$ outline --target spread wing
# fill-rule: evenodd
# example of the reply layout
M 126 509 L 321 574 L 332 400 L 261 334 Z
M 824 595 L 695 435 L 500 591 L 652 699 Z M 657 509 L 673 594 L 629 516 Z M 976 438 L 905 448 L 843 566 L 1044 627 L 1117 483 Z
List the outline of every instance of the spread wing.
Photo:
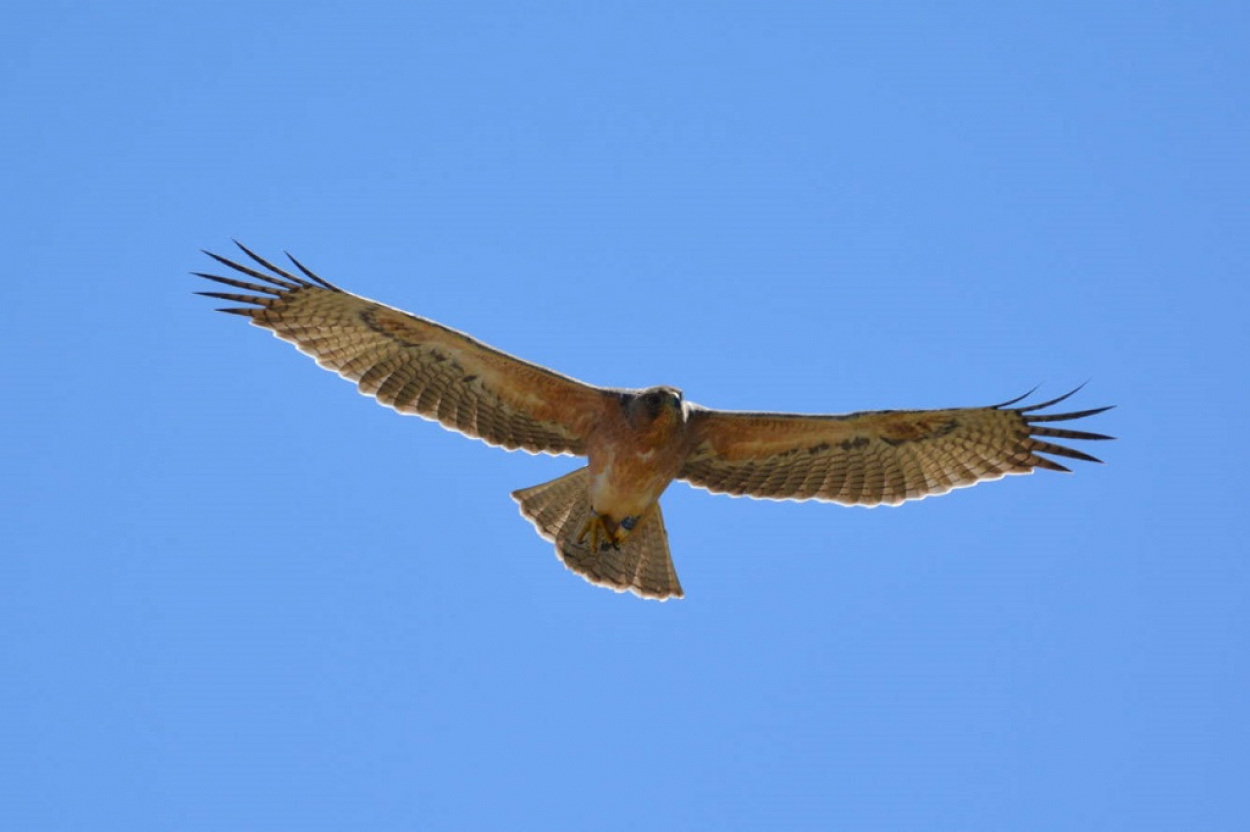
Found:
M 828 416 L 731 412 L 697 409 L 691 413 L 696 444 L 677 477 L 710 491 L 772 499 L 814 499 L 861 505 L 896 504 L 1011 474 L 1027 474 L 1038 468 L 1060 471 L 1070 470 L 1045 455 L 1099 462 L 1095 457 L 1048 440 L 1107 440 L 1105 435 L 1047 425 L 1099 414 L 1110 407 L 1064 413 L 1037 413 L 1071 396 L 1075 390 L 1055 399 L 1028 407 L 1011 407 L 1026 397 L 989 407 L 939 410 L 881 411 Z
M 254 324 L 271 330 L 325 367 L 358 384 L 359 391 L 400 412 L 439 421 L 448 428 L 505 448 L 556 454 L 584 454 L 585 438 L 607 395 L 605 391 L 496 350 L 448 327 L 343 291 L 291 259 L 302 274 L 298 276 L 273 265 L 239 244 L 240 249 L 266 271 L 261 271 L 205 251 L 210 257 L 257 282 L 201 273 L 196 275 L 250 293 L 224 292 L 197 293 L 249 306 L 219 310 L 248 317 Z

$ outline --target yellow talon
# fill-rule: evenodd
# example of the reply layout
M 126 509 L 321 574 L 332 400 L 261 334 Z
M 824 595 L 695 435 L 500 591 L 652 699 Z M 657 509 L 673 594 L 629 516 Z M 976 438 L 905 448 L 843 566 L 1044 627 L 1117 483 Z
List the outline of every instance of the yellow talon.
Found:
M 577 538 L 577 543 L 581 543 L 589 537 L 589 548 L 593 551 L 599 551 L 601 547 L 606 549 L 609 545 L 615 549 L 619 549 L 619 545 L 624 536 L 618 536 L 615 529 L 609 527 L 611 521 L 603 516 L 592 511 L 591 517 L 587 521 L 581 530 Z

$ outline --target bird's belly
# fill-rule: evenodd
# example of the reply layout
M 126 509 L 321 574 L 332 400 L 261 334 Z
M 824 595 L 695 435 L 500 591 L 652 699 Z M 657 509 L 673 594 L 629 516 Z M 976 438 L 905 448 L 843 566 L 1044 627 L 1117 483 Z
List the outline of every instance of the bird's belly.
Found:
M 618 456 L 591 467 L 590 497 L 592 508 L 598 513 L 619 520 L 627 517 L 638 516 L 655 503 L 676 474 L 675 466 L 662 464 L 658 454 L 649 451 Z

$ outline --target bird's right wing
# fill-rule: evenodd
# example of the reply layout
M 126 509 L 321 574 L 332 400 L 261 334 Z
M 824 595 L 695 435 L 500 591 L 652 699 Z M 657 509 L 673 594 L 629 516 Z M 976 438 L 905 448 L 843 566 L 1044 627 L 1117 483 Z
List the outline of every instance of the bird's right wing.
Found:
M 347 292 L 322 279 L 291 258 L 302 275 L 294 275 L 238 245 L 265 272 L 205 251 L 210 257 L 257 282 L 197 272 L 198 276 L 248 292 L 203 292 L 198 294 L 249 305 L 219 310 L 244 316 L 289 342 L 327 368 L 358 384 L 359 391 L 398 411 L 438 421 L 445 427 L 505 448 L 556 454 L 584 454 L 586 437 L 611 393 L 494 349 L 461 332 Z

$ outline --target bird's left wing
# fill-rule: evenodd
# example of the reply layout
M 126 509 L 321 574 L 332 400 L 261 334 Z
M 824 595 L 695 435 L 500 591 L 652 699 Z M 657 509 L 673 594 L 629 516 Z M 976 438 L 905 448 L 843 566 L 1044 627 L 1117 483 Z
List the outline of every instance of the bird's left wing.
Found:
M 398 411 L 439 421 L 446 427 L 504 448 L 556 454 L 584 454 L 586 436 L 610 392 L 501 352 L 455 330 L 347 292 L 322 279 L 291 258 L 301 276 L 280 268 L 238 245 L 264 272 L 205 251 L 220 264 L 250 277 L 255 283 L 201 272 L 196 275 L 247 292 L 203 292 L 198 294 L 249 305 L 220 310 L 244 316 L 293 344 L 323 366 L 358 384 L 359 391 Z
M 1102 440 L 1113 438 L 1100 434 L 1054 427 L 1044 424 L 1083 418 L 1111 409 L 1106 407 L 1077 412 L 1044 414 L 1036 412 L 1066 399 L 1076 390 L 1056 399 L 1027 407 L 1014 407 L 1023 397 L 991 407 L 867 412 L 828 416 L 717 411 L 695 408 L 691 414 L 695 445 L 678 477 L 709 491 L 774 499 L 814 499 L 861 505 L 896 504 L 1007 475 L 1030 473 L 1037 468 L 1061 471 L 1070 470 L 1042 454 L 1099 462 L 1087 453 L 1047 441 L 1051 439 Z

